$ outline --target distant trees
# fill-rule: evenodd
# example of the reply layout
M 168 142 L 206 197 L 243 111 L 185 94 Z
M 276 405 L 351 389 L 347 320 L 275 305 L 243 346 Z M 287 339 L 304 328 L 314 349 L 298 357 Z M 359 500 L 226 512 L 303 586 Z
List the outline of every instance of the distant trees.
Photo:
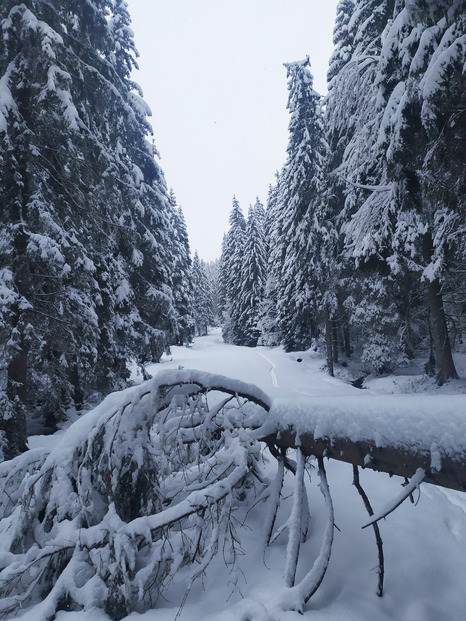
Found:
M 238 201 L 234 197 L 230 220 L 230 228 L 224 240 L 219 273 L 219 286 L 220 298 L 219 307 L 223 324 L 223 337 L 225 341 L 238 345 L 256 346 L 260 335 L 259 324 L 266 277 L 266 252 L 264 226 L 265 222 L 265 211 L 258 198 L 255 205 L 250 207 L 246 222 Z
M 195 332 L 197 336 L 202 336 L 207 334 L 208 330 L 208 326 L 214 324 L 214 308 L 211 285 L 207 273 L 204 261 L 200 260 L 196 250 L 194 257 L 192 268 L 193 296 L 193 309 Z
M 73 407 L 79 408 L 92 393 L 106 393 L 128 377 L 127 359 L 157 360 L 171 340 L 189 340 L 192 330 L 187 290 L 189 265 L 186 230 L 179 210 L 170 203 L 163 173 L 154 158 L 154 151 L 147 138 L 151 131 L 147 120 L 148 110 L 130 74 L 136 57 L 125 3 L 120 0 L 89 3 L 58 0 L 48 3 L 31 0 L 25 3 L 10 1 L 1 4 L 0 91 L 0 179 L 2 199 L 2 226 L 0 232 L 0 425 L 8 458 L 25 448 L 26 418 L 32 414 L 53 426 Z
M 334 35 L 335 49 L 328 68 L 329 91 L 322 111 L 320 96 L 313 90 L 308 60 L 287 64 L 290 115 L 288 159 L 270 190 L 261 244 L 266 248 L 266 273 L 259 277 L 263 293 L 259 306 L 258 339 L 263 344 L 283 344 L 287 350 L 306 349 L 314 342 L 326 350 L 329 373 L 340 356 L 355 356 L 365 372 L 388 372 L 422 354 L 428 359 L 426 371 L 435 370 L 439 385 L 457 375 L 452 356 L 452 339 L 458 344 L 465 329 L 465 156 L 464 143 L 465 85 L 463 69 L 466 56 L 464 3 L 406 3 L 389 0 L 342 0 L 338 5 Z M 220 282 L 224 303 L 224 335 L 232 343 L 245 344 L 246 315 L 241 321 L 237 305 L 251 289 L 251 282 L 231 268 L 232 257 L 245 252 L 245 226 L 232 223 L 222 251 Z

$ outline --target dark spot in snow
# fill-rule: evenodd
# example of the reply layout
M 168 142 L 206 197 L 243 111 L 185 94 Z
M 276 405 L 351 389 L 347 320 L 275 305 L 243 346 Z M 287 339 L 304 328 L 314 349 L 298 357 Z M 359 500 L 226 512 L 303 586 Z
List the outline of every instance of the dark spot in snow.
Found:
M 352 382 L 352 386 L 353 386 L 359 389 L 364 389 L 363 382 L 364 384 L 364 376 L 359 378 L 358 378 Z

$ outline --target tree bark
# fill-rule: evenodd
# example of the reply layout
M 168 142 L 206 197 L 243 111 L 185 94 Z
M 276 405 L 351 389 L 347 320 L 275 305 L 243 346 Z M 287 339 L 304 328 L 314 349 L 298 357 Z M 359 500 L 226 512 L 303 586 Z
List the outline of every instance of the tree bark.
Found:
M 431 468 L 431 456 L 429 452 L 420 452 L 415 447 L 408 449 L 393 446 L 379 447 L 367 441 L 353 441 L 348 438 L 315 438 L 309 433 L 298 434 L 292 429 L 280 431 L 260 439 L 270 445 L 274 445 L 280 448 L 300 448 L 304 455 L 322 456 L 376 471 L 408 478 L 412 477 L 418 468 L 424 469 L 426 473 L 424 482 L 460 491 L 466 491 L 466 462 L 453 459 L 447 455 L 442 455 L 442 469 L 438 471 Z
M 338 344 L 338 321 L 332 315 L 331 320 L 332 334 L 332 348 L 333 360 L 334 364 L 338 364 L 339 359 Z
M 326 304 L 324 309 L 325 321 L 325 329 L 326 351 L 326 356 L 327 362 L 328 372 L 333 378 L 334 374 L 334 368 L 333 345 L 333 335 L 332 322 L 330 316 L 329 304 Z
M 6 393 L 9 404 L 9 410 L 3 420 L 3 426 L 6 441 L 5 458 L 10 459 L 27 450 L 26 410 L 27 388 L 28 354 L 29 349 L 24 331 L 27 324 L 25 316 L 25 310 L 21 309 L 20 304 L 16 303 L 12 309 L 12 337 L 15 343 L 11 346 L 12 351 L 7 370 Z M 28 237 L 22 226 L 16 232 L 14 243 L 15 255 L 13 265 L 15 276 L 15 283 L 18 294 L 23 297 L 27 297 L 30 278 L 29 267 L 26 252 Z
M 8 374 L 6 392 L 11 408 L 7 418 L 3 418 L 3 427 L 7 444 L 5 450 L 5 459 L 11 459 L 23 452 L 27 450 L 26 411 L 25 403 L 27 395 L 27 367 L 28 349 L 24 341 L 23 334 L 21 334 L 20 344 L 16 353 L 8 365 Z
M 428 281 L 428 299 L 432 323 L 432 329 L 437 370 L 437 384 L 442 385 L 449 379 L 458 379 L 458 375 L 454 364 L 448 332 L 440 284 L 437 278 L 432 281 Z
M 437 384 L 442 385 L 449 379 L 458 379 L 458 375 L 453 360 L 445 313 L 444 308 L 440 282 L 437 276 L 431 280 L 427 279 L 427 297 L 430 313 L 433 339 L 437 371 Z M 427 232 L 424 236 L 423 241 L 423 256 L 427 264 L 431 263 L 433 252 L 433 242 L 431 232 Z

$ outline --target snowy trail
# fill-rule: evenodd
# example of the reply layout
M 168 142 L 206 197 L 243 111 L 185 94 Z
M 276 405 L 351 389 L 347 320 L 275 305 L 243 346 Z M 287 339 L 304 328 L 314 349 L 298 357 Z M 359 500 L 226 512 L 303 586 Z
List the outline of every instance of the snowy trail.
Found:
M 261 347 L 253 348 L 230 345 L 223 342 L 221 335 L 221 329 L 212 329 L 209 335 L 196 338 L 190 347 L 172 347 L 172 354 L 163 357 L 161 364 L 150 365 L 147 370 L 153 375 L 163 368 L 177 368 L 181 366 L 224 375 L 250 383 L 253 383 L 272 396 L 283 396 L 302 395 L 311 396 L 357 394 L 361 391 L 330 376 L 322 370 L 322 359 L 318 357 L 312 358 L 307 354 L 303 356 L 297 353 L 286 354 L 282 348 L 271 348 Z M 303 357 L 302 363 L 297 361 Z
M 269 358 L 262 353 L 256 351 L 257 355 L 258 355 L 268 362 L 271 366 L 269 371 L 271 378 L 272 382 L 272 386 L 275 388 L 279 388 L 279 384 L 276 376 L 275 371 L 277 365 Z

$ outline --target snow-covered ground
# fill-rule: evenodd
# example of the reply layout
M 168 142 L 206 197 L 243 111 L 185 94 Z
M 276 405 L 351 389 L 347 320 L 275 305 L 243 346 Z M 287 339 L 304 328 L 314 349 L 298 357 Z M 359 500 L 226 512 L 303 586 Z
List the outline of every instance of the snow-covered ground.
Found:
M 183 608 L 178 610 L 184 593 L 182 580 L 175 583 L 157 609 L 141 615 L 134 613 L 126 618 L 132 621 L 230 621 L 296 621 L 302 619 L 312 621 L 462 621 L 466 618 L 466 494 L 422 484 L 417 504 L 406 502 L 379 524 L 384 543 L 385 561 L 385 595 L 377 598 L 377 551 L 372 530 L 360 528 L 369 520 L 362 501 L 352 483 L 352 468 L 340 462 L 329 461 L 326 466 L 335 509 L 336 532 L 330 565 L 320 588 L 308 603 L 303 616 L 293 611 L 271 616 L 269 603 L 282 587 L 286 537 L 279 538 L 264 554 L 261 533 L 263 522 L 262 507 L 258 505 L 245 516 L 241 536 L 244 553 L 236 586 L 220 554 L 208 571 L 204 581 L 194 585 Z M 325 375 L 322 358 L 308 352 L 287 354 L 280 348 L 244 348 L 224 344 L 218 330 L 208 336 L 200 338 L 189 348 L 174 347 L 161 363 L 147 368 L 153 376 L 161 369 L 193 368 L 232 377 L 255 384 L 272 397 L 290 401 L 295 398 L 347 397 L 349 402 L 363 393 L 374 399 L 379 395 L 381 407 L 388 393 L 417 392 L 423 384 L 438 395 L 463 394 L 464 413 L 466 417 L 466 386 L 463 380 L 438 390 L 418 376 L 379 379 L 367 382 L 368 390 L 363 392 L 343 381 Z M 302 555 L 298 571 L 301 575 L 309 569 L 318 553 L 325 524 L 324 505 L 314 472 L 308 491 L 311 514 L 311 535 Z M 400 492 L 401 479 L 364 470 L 359 476 L 376 513 Z M 96 621 L 109 619 L 102 611 L 91 610 L 84 612 L 58 612 L 56 621 Z M 40 621 L 31 608 L 20 617 L 32 621 Z M 52 438 L 31 438 L 31 446 L 36 446 Z M 465 374 L 460 360 L 460 373 Z

